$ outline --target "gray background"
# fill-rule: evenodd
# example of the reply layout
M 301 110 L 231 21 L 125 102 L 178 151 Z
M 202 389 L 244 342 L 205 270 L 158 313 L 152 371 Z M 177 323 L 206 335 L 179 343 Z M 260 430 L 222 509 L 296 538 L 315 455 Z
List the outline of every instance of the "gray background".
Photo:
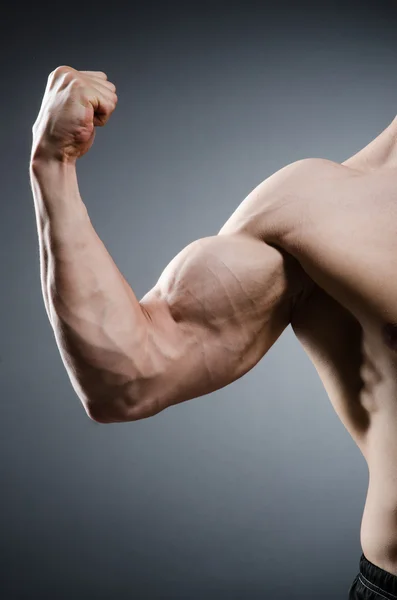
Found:
M 117 5 L 55 3 L 3 8 L 1 18 L 1 247 L 0 448 L 1 474 L 0 599 L 211 599 L 343 600 L 356 573 L 360 554 L 359 531 L 367 484 L 367 468 L 360 453 L 335 414 L 312 365 L 289 328 L 256 368 L 236 383 L 216 393 L 174 407 L 153 418 L 129 424 L 100 425 L 89 420 L 72 389 L 57 350 L 41 297 L 37 235 L 28 175 L 31 134 L 49 72 L 62 63 L 80 69 L 105 70 L 118 87 L 119 105 L 107 127 L 98 131 L 93 149 L 78 165 L 81 192 L 96 229 L 139 298 L 144 295 L 173 256 L 194 239 L 215 234 L 247 193 L 268 175 L 293 160 L 315 155 L 341 161 L 374 138 L 395 117 L 397 102 L 397 11 L 392 1 L 311 4 L 277 2 L 277 9 L 265 3 L 151 2 Z

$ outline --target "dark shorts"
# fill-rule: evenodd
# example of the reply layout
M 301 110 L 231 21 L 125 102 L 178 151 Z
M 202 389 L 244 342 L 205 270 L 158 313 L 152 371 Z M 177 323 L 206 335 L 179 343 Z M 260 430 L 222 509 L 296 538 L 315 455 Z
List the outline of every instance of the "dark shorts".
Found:
M 348 600 L 397 600 L 397 576 L 390 573 L 376 566 L 372 563 L 362 554 L 360 560 L 359 573 L 354 580 L 349 592 Z

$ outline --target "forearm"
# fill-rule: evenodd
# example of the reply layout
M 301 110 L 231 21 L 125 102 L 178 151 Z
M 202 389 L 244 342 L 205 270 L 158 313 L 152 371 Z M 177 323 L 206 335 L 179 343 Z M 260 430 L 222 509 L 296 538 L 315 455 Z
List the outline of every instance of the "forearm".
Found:
M 138 301 L 93 228 L 88 213 L 79 193 L 76 171 L 74 165 L 51 161 L 35 161 L 30 170 L 40 248 L 40 263 L 42 290 L 48 314 L 62 358 L 74 388 L 88 412 L 98 412 L 111 395 L 116 405 L 134 397 L 134 387 L 139 376 L 139 361 L 133 362 L 131 357 L 139 354 L 139 347 L 144 341 L 146 333 L 146 320 Z

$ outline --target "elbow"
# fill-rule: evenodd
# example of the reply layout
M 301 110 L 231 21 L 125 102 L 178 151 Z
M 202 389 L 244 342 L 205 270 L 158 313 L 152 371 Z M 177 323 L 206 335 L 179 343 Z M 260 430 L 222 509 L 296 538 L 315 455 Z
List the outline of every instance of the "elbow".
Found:
M 116 421 L 112 420 L 112 419 L 108 410 L 104 410 L 102 406 L 99 410 L 98 406 L 91 405 L 89 406 L 84 406 L 87 415 L 90 419 L 96 423 L 101 424 L 108 424 Z
M 89 419 L 97 423 L 103 424 L 107 424 L 112 422 L 110 417 L 110 413 L 109 408 L 104 402 L 100 402 L 94 401 L 90 399 L 85 398 L 82 402 L 85 411 Z
M 105 400 L 97 401 L 92 400 L 84 402 L 84 406 L 87 416 L 93 421 L 100 424 L 122 423 L 135 421 L 154 416 L 166 407 L 161 407 L 158 401 L 144 399 L 124 400 L 120 400 L 116 398 L 110 398 Z

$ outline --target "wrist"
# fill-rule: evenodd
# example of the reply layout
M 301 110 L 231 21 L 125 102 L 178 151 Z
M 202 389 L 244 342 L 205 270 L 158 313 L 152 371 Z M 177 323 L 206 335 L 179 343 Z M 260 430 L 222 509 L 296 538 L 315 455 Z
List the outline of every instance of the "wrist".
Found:
M 52 176 L 59 177 L 63 179 L 72 176 L 74 179 L 76 176 L 76 161 L 68 159 L 68 160 L 49 155 L 45 155 L 40 153 L 32 153 L 29 166 L 30 174 L 39 180 L 43 178 Z
M 40 140 L 40 142 L 33 144 L 30 160 L 31 167 L 35 169 L 45 168 L 51 165 L 56 165 L 56 164 L 68 166 L 75 166 L 76 162 L 76 157 L 70 156 L 60 150 L 44 140 Z
M 75 161 L 63 161 L 51 156 L 35 155 L 31 157 L 29 170 L 35 207 L 39 215 L 44 219 L 58 219 L 58 217 L 65 219 L 76 219 L 77 215 L 82 215 L 85 220 L 87 216 L 87 211 L 80 195 L 79 190 Z

